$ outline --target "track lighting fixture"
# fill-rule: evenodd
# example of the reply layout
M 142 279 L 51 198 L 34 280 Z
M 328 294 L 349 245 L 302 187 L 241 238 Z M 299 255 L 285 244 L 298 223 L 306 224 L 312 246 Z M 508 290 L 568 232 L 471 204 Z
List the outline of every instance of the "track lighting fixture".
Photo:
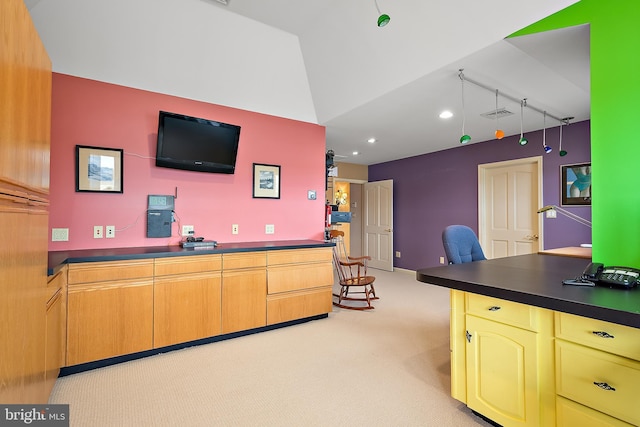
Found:
M 462 105 L 462 114 L 463 118 L 462 123 L 462 135 L 460 138 L 460 144 L 464 144 L 468 143 L 471 139 L 471 137 L 465 133 L 465 124 L 466 116 L 465 109 L 464 86 L 464 76 L 461 68 L 459 71 L 459 75 L 461 82 Z
M 375 5 L 378 13 L 379 15 L 377 22 L 377 26 L 379 27 L 383 27 L 387 25 L 390 21 L 390 16 L 387 14 L 382 14 L 378 5 L 377 0 L 374 0 Z
M 504 137 L 504 131 L 500 129 L 499 130 L 498 121 L 498 100 L 499 92 L 497 88 L 495 92 L 496 97 L 495 106 L 495 114 L 496 126 L 495 137 L 500 140 Z
M 549 154 L 552 150 L 552 148 L 546 145 L 546 116 L 547 114 L 545 110 L 543 113 L 543 148 L 546 154 Z
M 526 98 L 520 101 L 521 116 L 520 119 L 521 131 L 520 138 L 518 142 L 522 146 L 527 145 L 528 141 L 523 135 L 523 116 L 524 106 L 526 106 Z
M 562 157 L 567 155 L 567 151 L 562 148 L 562 144 L 563 126 L 569 124 L 569 120 L 573 119 L 573 117 L 566 117 L 561 120 L 560 128 L 559 147 L 559 155 Z

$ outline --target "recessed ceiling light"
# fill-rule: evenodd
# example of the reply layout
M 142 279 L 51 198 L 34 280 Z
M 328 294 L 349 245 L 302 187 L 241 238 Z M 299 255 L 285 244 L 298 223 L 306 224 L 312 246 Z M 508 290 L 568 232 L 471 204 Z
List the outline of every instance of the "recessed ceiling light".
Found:
M 453 113 L 450 111 L 446 110 L 442 112 L 441 112 L 439 116 L 439 117 L 443 119 L 447 119 L 453 117 Z
M 370 143 L 375 143 L 376 141 L 376 139 L 374 138 L 369 138 L 368 141 Z
M 359 154 L 359 152 L 358 151 L 354 151 L 352 154 L 355 156 Z

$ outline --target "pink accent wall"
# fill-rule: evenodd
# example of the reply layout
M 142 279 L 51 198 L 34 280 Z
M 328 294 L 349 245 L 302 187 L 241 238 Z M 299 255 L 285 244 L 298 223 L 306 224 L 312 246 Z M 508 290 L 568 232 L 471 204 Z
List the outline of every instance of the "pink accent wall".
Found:
M 194 225 L 196 235 L 221 242 L 322 239 L 324 228 L 325 152 L 325 128 L 317 125 L 156 93 L 55 73 L 53 79 L 51 153 L 50 228 L 69 228 L 69 242 L 50 242 L 49 251 L 59 250 L 174 245 L 179 244 L 181 225 Z M 242 126 L 235 174 L 231 175 L 175 170 L 155 166 L 156 140 L 159 110 L 215 120 Z M 75 192 L 75 145 L 124 149 L 124 178 L 122 194 Z M 146 211 L 148 194 L 174 194 L 177 186 L 176 210 L 177 222 L 173 224 L 171 238 L 146 238 Z M 281 165 L 281 199 L 253 199 L 252 194 L 252 163 Z M 93 225 L 115 225 L 116 237 L 112 239 L 93 239 Z M 265 235 L 265 224 L 275 224 L 275 235 Z M 317 191 L 317 200 L 307 200 L 307 190 Z M 239 234 L 231 235 L 232 224 L 239 224 Z

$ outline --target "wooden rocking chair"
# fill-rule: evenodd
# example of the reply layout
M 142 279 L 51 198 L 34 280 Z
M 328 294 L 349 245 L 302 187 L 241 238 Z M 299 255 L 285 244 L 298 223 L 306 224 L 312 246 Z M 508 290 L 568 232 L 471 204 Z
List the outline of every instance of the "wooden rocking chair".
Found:
M 375 276 L 367 275 L 367 261 L 371 259 L 371 256 L 353 257 L 348 256 L 344 242 L 344 232 L 337 230 L 331 230 L 330 235 L 331 241 L 335 243 L 333 250 L 333 257 L 334 265 L 337 271 L 340 288 L 339 294 L 332 294 L 338 300 L 333 302 L 335 306 L 347 309 L 358 310 L 367 310 L 375 308 L 370 304 L 372 300 L 380 299 L 376 296 L 374 286 Z M 345 301 L 360 302 L 356 304 L 344 304 Z M 363 301 L 367 305 L 362 305 Z M 353 296 L 360 295 L 360 297 Z

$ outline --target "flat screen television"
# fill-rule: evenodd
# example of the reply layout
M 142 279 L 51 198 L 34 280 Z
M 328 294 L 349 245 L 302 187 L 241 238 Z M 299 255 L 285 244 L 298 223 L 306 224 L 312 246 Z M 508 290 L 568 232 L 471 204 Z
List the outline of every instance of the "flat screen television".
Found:
M 234 174 L 239 141 L 240 126 L 178 114 L 160 111 L 158 127 L 156 161 L 156 166 L 195 171 Z

